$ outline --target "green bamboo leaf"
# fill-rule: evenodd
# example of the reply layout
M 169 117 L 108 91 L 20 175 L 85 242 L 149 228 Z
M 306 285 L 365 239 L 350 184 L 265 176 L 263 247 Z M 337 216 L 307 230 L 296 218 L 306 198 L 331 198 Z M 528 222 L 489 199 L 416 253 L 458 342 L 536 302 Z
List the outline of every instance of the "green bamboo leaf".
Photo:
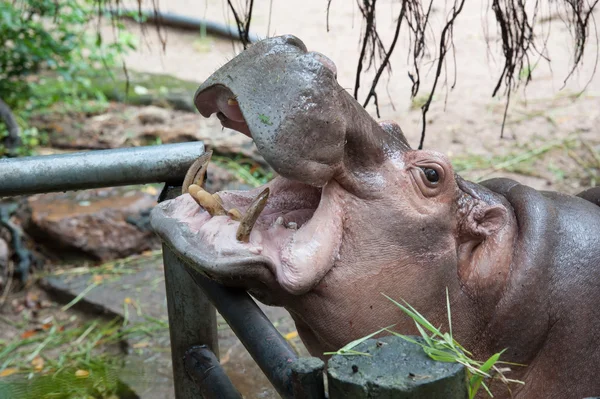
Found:
M 381 294 L 391 301 L 403 311 L 407 314 L 413 319 L 436 335 L 440 335 L 439 330 L 436 328 L 428 321 L 418 312 L 414 308 L 404 301 L 408 305 L 404 306 L 383 293 Z
M 426 342 L 429 346 L 433 346 L 433 341 L 419 324 L 415 322 L 415 324 L 421 335 Z
M 389 330 L 388 331 L 388 332 L 411 343 L 423 346 L 423 344 L 415 340 L 408 336 L 403 335 L 399 333 Z
M 355 347 L 363 342 L 380 333 L 387 330 L 396 325 L 394 324 L 383 328 L 377 331 L 359 339 L 352 341 L 339 350 L 335 352 L 325 352 L 324 355 L 342 354 L 347 353 Z M 360 352 L 352 351 L 356 354 L 361 354 L 366 355 L 368 354 Z
M 480 370 L 484 372 L 488 372 L 494 365 L 498 360 L 501 355 L 505 350 L 502 350 L 502 351 L 491 356 L 480 368 Z

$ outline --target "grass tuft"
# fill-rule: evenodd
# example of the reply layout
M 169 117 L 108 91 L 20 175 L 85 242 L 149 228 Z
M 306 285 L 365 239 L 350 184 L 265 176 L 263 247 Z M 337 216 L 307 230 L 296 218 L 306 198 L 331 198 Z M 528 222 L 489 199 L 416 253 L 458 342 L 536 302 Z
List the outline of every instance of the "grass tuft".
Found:
M 168 330 L 168 322 L 146 316 L 145 322 L 127 326 L 120 317 L 106 323 L 96 320 L 79 325 L 73 318 L 63 323 L 52 321 L 49 328 L 26 338 L 19 337 L 11 342 L 0 342 L 0 397 L 17 399 L 52 398 L 86 399 L 91 397 L 98 398 L 115 398 L 124 388 L 119 378 L 128 374 L 140 379 L 145 378 L 142 370 L 125 369 L 122 358 L 106 350 L 111 346 L 120 346 L 124 340 L 144 339 L 156 335 L 165 335 Z
M 513 383 L 525 385 L 522 381 L 506 378 L 505 373 L 511 369 L 499 368 L 499 364 L 519 366 L 525 366 L 519 364 L 500 361 L 500 357 L 506 349 L 493 355 L 484 362 L 472 359 L 472 354 L 458 343 L 453 337 L 452 330 L 451 313 L 448 292 L 446 288 L 446 300 L 449 328 L 449 332 L 443 333 L 431 323 L 412 306 L 403 300 L 404 305 L 383 294 L 388 299 L 401 309 L 405 313 L 412 318 L 425 343 L 420 342 L 408 336 L 386 329 L 390 333 L 407 341 L 420 346 L 430 358 L 437 361 L 457 363 L 464 365 L 467 371 L 467 382 L 469 394 L 469 399 L 473 399 L 482 386 L 490 396 L 494 397 L 484 380 L 498 379 L 506 385 Z M 431 335 L 427 334 L 426 330 L 430 331 Z

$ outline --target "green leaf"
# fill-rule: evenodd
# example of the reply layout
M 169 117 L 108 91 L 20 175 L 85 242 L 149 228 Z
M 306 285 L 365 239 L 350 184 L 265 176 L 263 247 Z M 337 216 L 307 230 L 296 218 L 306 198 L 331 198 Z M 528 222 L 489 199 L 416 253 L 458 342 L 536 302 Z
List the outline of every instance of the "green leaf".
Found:
M 382 293 L 385 297 L 391 301 L 412 318 L 417 322 L 423 326 L 436 335 L 442 336 L 438 329 L 434 327 L 431 323 L 410 305 L 405 301 L 403 299 L 407 306 L 402 305 L 388 296 Z
M 385 327 L 377 331 L 366 336 L 353 341 L 347 344 L 342 348 L 336 352 L 328 352 L 324 353 L 325 355 L 340 354 L 344 354 L 349 352 L 355 347 L 363 342 L 380 333 L 387 330 L 395 325 L 395 324 L 388 327 Z M 353 351 L 355 354 L 359 354 L 367 355 L 364 353 Z

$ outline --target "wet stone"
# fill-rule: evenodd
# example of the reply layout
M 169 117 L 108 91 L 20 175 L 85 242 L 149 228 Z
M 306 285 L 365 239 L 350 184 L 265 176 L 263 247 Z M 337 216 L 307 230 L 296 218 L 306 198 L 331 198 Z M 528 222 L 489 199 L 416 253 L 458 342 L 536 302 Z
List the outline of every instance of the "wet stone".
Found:
M 28 218 L 25 229 L 36 242 L 45 246 L 50 253 L 58 253 L 63 260 L 66 254 L 76 257 L 81 257 L 104 261 L 121 258 L 160 247 L 160 242 L 149 227 L 149 213 L 156 203 L 156 195 L 130 188 L 117 188 L 86 190 L 75 192 L 42 194 L 29 197 L 27 201 L 27 210 Z
M 393 335 L 378 339 L 370 339 L 357 346 L 354 350 L 370 354 L 372 356 L 357 355 L 347 356 L 335 355 L 328 361 L 328 374 L 329 398 L 334 399 L 347 398 L 351 399 L 362 398 L 384 398 L 415 399 L 419 398 L 438 399 L 464 399 L 468 397 L 465 368 L 457 363 L 437 362 L 429 358 L 418 345 L 413 344 Z
M 164 124 L 169 122 L 171 115 L 168 110 L 159 107 L 153 106 L 148 106 L 140 109 L 136 116 L 140 123 L 144 125 L 153 124 Z

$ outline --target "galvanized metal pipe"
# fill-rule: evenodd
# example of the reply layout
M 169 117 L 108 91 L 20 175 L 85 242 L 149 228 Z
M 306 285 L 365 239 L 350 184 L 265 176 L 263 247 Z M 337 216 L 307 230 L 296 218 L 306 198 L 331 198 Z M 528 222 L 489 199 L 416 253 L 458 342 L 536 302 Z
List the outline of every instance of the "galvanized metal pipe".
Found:
M 181 183 L 188 168 L 204 151 L 204 144 L 200 142 L 185 143 L 91 151 L 66 154 L 4 159 L 0 159 L 0 197 L 95 188 L 154 183 L 175 182 Z

